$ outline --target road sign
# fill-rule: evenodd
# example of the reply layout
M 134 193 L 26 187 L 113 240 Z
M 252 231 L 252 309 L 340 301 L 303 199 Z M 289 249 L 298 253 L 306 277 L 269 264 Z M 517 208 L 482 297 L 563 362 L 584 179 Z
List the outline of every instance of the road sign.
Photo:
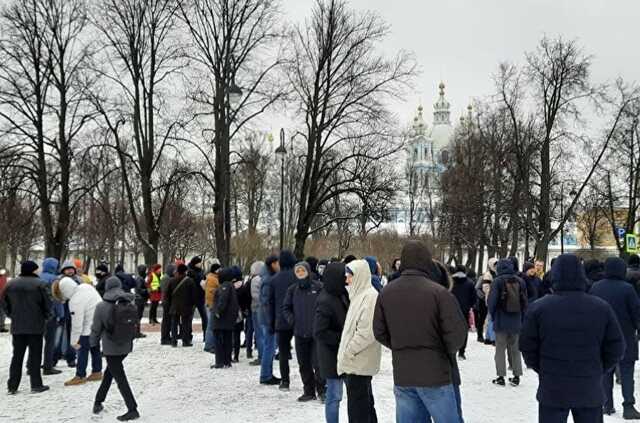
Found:
M 637 252 L 638 248 L 637 247 L 637 239 L 636 235 L 632 234 L 627 234 L 626 237 L 626 249 L 627 253 L 633 254 Z
M 622 239 L 623 237 L 624 239 L 626 232 L 626 230 L 627 229 L 618 227 L 617 230 L 618 238 Z

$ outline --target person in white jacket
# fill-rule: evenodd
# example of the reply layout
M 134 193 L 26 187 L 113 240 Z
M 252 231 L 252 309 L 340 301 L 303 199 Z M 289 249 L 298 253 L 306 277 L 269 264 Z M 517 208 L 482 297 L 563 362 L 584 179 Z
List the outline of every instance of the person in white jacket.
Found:
M 63 301 L 67 301 L 71 315 L 71 323 L 70 342 L 72 346 L 77 352 L 77 358 L 76 373 L 75 377 L 66 382 L 64 386 L 71 386 L 84 384 L 88 381 L 102 381 L 102 365 L 100 347 L 90 347 L 90 341 L 91 327 L 93 320 L 96 305 L 101 302 L 101 298 L 98 292 L 92 285 L 86 284 L 82 284 L 78 285 L 74 280 L 68 277 L 63 277 L 59 283 L 59 292 Z M 92 364 L 92 372 L 87 379 L 86 373 L 89 353 L 91 354 Z
M 371 384 L 372 377 L 379 372 L 381 359 L 381 344 L 375 339 L 373 331 L 373 317 L 378 294 L 371 284 L 371 275 L 368 262 L 364 260 L 357 260 L 348 264 L 346 269 L 347 283 L 347 289 L 349 293 L 350 303 L 341 338 L 338 354 L 337 371 L 338 375 L 344 375 L 347 392 L 349 422 L 366 423 L 377 423 L 377 417 L 374 405 L 374 399 Z

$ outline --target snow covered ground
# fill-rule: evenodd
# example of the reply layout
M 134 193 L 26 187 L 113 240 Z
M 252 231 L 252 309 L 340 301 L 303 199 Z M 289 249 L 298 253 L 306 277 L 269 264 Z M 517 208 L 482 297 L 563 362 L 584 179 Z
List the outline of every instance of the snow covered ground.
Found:
M 150 333 L 148 338 L 136 341 L 134 351 L 124 363 L 142 415 L 141 422 L 190 422 L 199 421 L 233 423 L 263 423 L 275 421 L 282 423 L 320 423 L 324 421 L 323 407 L 319 402 L 300 404 L 295 399 L 302 393 L 296 362 L 292 360 L 292 390 L 283 394 L 276 387 L 259 386 L 258 381 L 258 368 L 249 366 L 245 358 L 241 356 L 241 363 L 229 370 L 213 370 L 209 368 L 214 356 L 202 352 L 203 342 L 196 342 L 193 348 L 173 348 L 159 345 L 159 333 Z M 114 382 L 105 405 L 105 410 L 101 416 L 92 416 L 91 408 L 98 385 L 93 383 L 75 387 L 63 387 L 64 381 L 73 376 L 73 370 L 65 367 L 61 375 L 45 377 L 45 384 L 50 385 L 51 391 L 36 396 L 29 393 L 28 377 L 24 375 L 18 396 L 7 396 L 4 391 L 11 354 L 11 337 L 6 334 L 0 334 L 0 377 L 3 389 L 0 393 L 0 422 L 111 422 L 126 410 Z M 489 381 L 494 377 L 493 348 L 476 343 L 474 334 L 470 334 L 468 360 L 460 363 L 463 383 L 462 390 L 464 415 L 466 423 L 537 423 L 537 403 L 535 399 L 537 376 L 531 371 L 526 372 L 521 387 L 494 387 Z M 381 423 L 394 422 L 394 406 L 391 355 L 385 350 L 381 372 L 374 380 L 374 391 L 378 416 Z M 604 418 L 608 422 L 623 421 L 620 414 L 611 418 Z M 620 392 L 617 386 L 616 405 L 621 410 Z M 342 405 L 342 421 L 346 421 L 346 400 Z

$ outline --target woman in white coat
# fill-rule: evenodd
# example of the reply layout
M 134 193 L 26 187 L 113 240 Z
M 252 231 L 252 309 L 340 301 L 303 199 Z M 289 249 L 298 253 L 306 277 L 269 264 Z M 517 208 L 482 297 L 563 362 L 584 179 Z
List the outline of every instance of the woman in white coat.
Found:
M 381 345 L 375 339 L 372 326 L 375 306 L 378 294 L 371 284 L 371 275 L 368 263 L 364 260 L 356 260 L 347 265 L 346 273 L 350 304 L 341 338 L 338 356 L 337 369 L 338 375 L 345 375 L 345 383 L 347 390 L 349 423 L 373 423 L 378 421 L 374 405 L 374 399 L 371 384 L 372 377 L 379 372 L 381 357 Z

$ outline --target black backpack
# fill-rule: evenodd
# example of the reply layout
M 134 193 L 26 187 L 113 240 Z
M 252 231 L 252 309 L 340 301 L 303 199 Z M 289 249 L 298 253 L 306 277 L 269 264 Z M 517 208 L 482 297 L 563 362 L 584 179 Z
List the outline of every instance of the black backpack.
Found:
M 122 344 L 131 342 L 137 333 L 138 329 L 138 311 L 136 306 L 133 302 L 126 298 L 120 298 L 113 304 L 112 311 L 112 316 L 111 321 L 112 325 L 109 332 L 113 341 L 118 344 Z
M 526 290 L 523 290 L 518 278 L 511 276 L 506 279 L 501 297 L 502 301 L 503 310 L 510 313 L 522 313 L 526 307 L 527 301 L 527 295 Z

